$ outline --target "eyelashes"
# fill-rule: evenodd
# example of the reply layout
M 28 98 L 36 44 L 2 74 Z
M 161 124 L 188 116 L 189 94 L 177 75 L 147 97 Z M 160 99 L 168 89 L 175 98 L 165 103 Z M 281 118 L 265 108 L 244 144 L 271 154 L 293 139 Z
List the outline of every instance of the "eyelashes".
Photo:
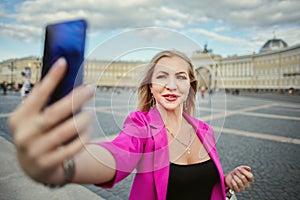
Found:
M 183 75 L 177 75 L 176 78 L 180 80 L 187 80 L 187 77 Z
M 167 78 L 166 75 L 159 75 L 155 78 L 158 79 L 163 79 Z
M 187 77 L 184 75 L 176 75 L 176 79 L 181 80 L 187 80 Z M 166 79 L 167 77 L 167 75 L 159 75 L 155 78 L 158 79 Z

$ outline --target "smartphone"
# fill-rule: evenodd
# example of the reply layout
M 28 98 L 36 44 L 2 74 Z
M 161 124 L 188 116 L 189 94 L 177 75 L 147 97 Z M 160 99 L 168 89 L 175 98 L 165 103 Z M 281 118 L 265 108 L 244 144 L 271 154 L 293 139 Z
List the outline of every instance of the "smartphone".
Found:
M 45 77 L 45 76 L 58 58 L 63 57 L 66 59 L 68 65 L 66 74 L 53 93 L 48 101 L 47 105 L 50 105 L 65 96 L 70 92 L 76 87 L 82 84 L 83 80 L 84 72 L 84 60 L 85 44 L 86 36 L 87 22 L 83 19 L 76 20 L 63 22 L 52 24 L 46 25 L 45 35 L 44 50 L 42 70 L 41 78 Z

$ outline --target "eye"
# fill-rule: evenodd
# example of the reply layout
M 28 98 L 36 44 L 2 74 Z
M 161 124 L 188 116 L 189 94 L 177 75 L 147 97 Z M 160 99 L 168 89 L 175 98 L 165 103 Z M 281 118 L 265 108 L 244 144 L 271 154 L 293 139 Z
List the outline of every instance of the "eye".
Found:
M 177 79 L 182 80 L 187 80 L 187 77 L 183 75 L 177 75 Z
M 166 78 L 166 75 L 159 75 L 155 78 L 159 79 L 163 79 Z

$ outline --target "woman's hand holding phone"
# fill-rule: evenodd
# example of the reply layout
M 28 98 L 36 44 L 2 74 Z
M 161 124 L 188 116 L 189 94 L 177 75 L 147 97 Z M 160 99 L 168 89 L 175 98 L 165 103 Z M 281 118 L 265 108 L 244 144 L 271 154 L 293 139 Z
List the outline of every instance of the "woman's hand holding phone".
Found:
M 72 118 L 65 120 L 64 119 L 73 114 L 73 109 L 77 110 L 94 95 L 94 88 L 87 86 L 80 86 L 76 88 L 68 95 L 45 108 L 51 95 L 62 79 L 67 70 L 67 64 L 65 59 L 61 58 L 54 63 L 49 72 L 40 82 L 36 84 L 31 93 L 19 107 L 15 111 L 11 116 L 9 120 L 9 124 L 14 142 L 16 146 L 18 160 L 24 171 L 34 180 L 44 183 L 59 184 L 63 182 L 64 172 L 62 166 L 63 161 L 72 157 L 83 148 L 83 142 L 88 141 L 89 137 L 89 125 L 92 119 L 92 114 L 88 111 L 82 111 Z M 81 135 L 71 142 L 65 143 L 78 134 Z

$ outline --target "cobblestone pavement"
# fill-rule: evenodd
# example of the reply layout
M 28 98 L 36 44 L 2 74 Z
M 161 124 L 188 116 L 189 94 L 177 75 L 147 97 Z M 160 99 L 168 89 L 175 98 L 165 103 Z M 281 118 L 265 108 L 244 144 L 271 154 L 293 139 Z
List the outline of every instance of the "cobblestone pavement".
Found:
M 271 100 L 265 99 L 261 97 L 256 99 L 255 95 L 248 96 L 236 96 L 220 94 L 215 94 L 210 100 L 207 95 L 204 99 L 198 98 L 198 103 L 197 116 L 201 119 L 211 124 L 215 131 L 220 159 L 225 173 L 239 165 L 245 164 L 251 166 L 253 172 L 255 176 L 255 181 L 251 188 L 241 193 L 236 194 L 239 200 L 258 199 L 286 199 L 293 200 L 300 199 L 300 122 L 300 96 L 295 96 L 291 102 L 287 102 L 288 98 L 276 98 L 276 95 L 269 95 Z M 128 91 L 99 91 L 96 94 L 95 99 L 88 104 L 87 107 L 93 107 L 97 112 L 97 118 L 93 124 L 93 128 L 97 133 L 94 137 L 114 135 L 119 132 L 124 119 L 128 113 L 134 110 L 135 106 L 135 98 L 132 92 Z M 102 197 L 109 200 L 124 199 L 128 199 L 129 192 L 134 174 L 117 184 L 113 189 L 104 189 L 90 185 L 85 186 Z M 3 137 L 10 141 L 9 131 L 7 125 L 7 119 L 9 115 L 20 102 L 20 97 L 16 94 L 10 94 L 6 96 L 0 96 L 0 131 L 5 133 Z

